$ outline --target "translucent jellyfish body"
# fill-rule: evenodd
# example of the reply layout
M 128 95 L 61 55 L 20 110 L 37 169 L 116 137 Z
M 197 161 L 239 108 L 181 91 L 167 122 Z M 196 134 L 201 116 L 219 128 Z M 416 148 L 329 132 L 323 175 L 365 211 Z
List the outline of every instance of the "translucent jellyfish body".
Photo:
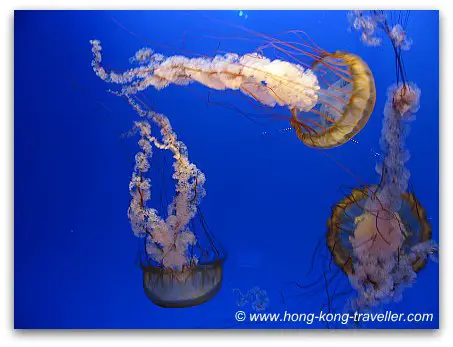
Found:
M 269 298 L 266 291 L 257 286 L 249 290 L 244 294 L 241 290 L 237 288 L 233 289 L 237 297 L 236 303 L 238 307 L 243 308 L 250 304 L 251 304 L 251 309 L 258 312 L 266 310 L 269 305 Z
M 147 120 L 134 123 L 142 136 L 139 141 L 140 151 L 135 158 L 136 162 L 129 187 L 132 198 L 130 204 L 128 215 L 135 235 L 144 239 L 145 256 L 142 261 L 144 290 L 148 297 L 156 304 L 163 307 L 184 307 L 198 305 L 212 299 L 220 289 L 222 281 L 222 265 L 224 258 L 224 253 L 207 227 L 206 223 L 199 210 L 199 205 L 205 194 L 203 186 L 205 179 L 204 175 L 194 164 L 189 161 L 187 148 L 178 138 L 166 116 L 150 111 L 145 111 L 133 97 L 127 96 L 128 101 L 138 114 Z M 151 161 L 153 148 L 171 152 L 175 161 L 173 165 L 174 170 L 173 177 L 176 181 L 176 194 L 167 209 L 167 218 L 161 217 L 156 209 L 146 206 L 151 198 L 151 181 L 145 176 L 151 167 Z M 152 135 L 152 128 L 148 120 L 155 124 L 161 135 L 161 140 Z M 198 215 L 200 233 L 195 231 L 196 225 L 194 219 Z
M 392 212 L 380 205 L 376 186 L 371 188 L 356 189 L 348 196 L 334 206 L 331 217 L 328 221 L 327 244 L 334 261 L 348 276 L 351 283 L 357 292 L 357 298 L 351 302 L 354 309 L 370 308 L 386 302 L 399 300 L 403 289 L 411 285 L 415 279 L 417 274 L 425 265 L 429 256 L 433 255 L 436 251 L 432 238 L 431 227 L 427 219 L 426 211 L 413 194 L 407 192 L 401 195 L 401 203 L 398 211 Z
M 198 263 L 196 266 L 184 271 L 174 271 L 154 266 L 149 266 L 144 268 L 143 281 L 144 290 L 149 299 L 157 305 L 166 308 L 179 308 L 199 305 L 212 299 L 218 292 L 221 288 L 223 273 L 222 265 L 223 259 L 220 259 L 206 264 Z
M 293 118 L 291 123 L 302 142 L 311 147 L 328 148 L 339 146 L 354 137 L 367 123 L 374 109 L 376 97 L 374 78 L 367 64 L 358 56 L 344 52 L 336 52 L 325 57 L 314 65 L 314 70 L 320 77 L 320 84 L 326 86 L 318 91 L 318 100 L 319 110 L 311 109 L 312 113 L 320 120 L 312 122 L 312 126 L 308 127 L 303 123 L 310 123 L 310 120 L 299 121 L 301 114 L 295 109 L 291 110 Z M 332 72 L 324 67 L 327 66 L 341 66 L 341 71 Z
M 396 14 L 390 12 L 390 18 L 387 18 L 387 14 L 383 11 L 364 11 L 356 10 L 348 13 L 348 19 L 350 24 L 350 28 L 360 33 L 360 39 L 366 46 L 378 46 L 382 44 L 382 39 L 379 35 L 380 31 L 391 40 L 395 49 L 406 51 L 411 49 L 412 43 L 412 39 L 408 37 L 405 28 L 404 28 L 407 23 L 408 11 L 400 11 L 400 13 Z
M 401 118 L 407 120 L 412 120 L 408 116 L 418 111 L 420 100 L 421 90 L 413 83 L 400 83 L 389 88 L 388 93 L 388 99 L 390 99 L 392 108 L 399 113 Z
M 348 19 L 350 24 L 350 28 L 360 33 L 360 38 L 362 42 L 366 45 L 371 46 L 379 46 L 383 40 L 377 35 L 378 31 L 378 26 L 385 18 L 382 16 L 377 15 L 373 13 L 369 14 L 365 14 L 364 11 L 355 10 L 348 13 Z
M 305 50 L 276 41 L 272 42 L 272 46 L 292 58 L 295 63 L 279 59 L 271 60 L 260 54 L 254 53 L 241 56 L 231 53 L 210 58 L 190 58 L 182 56 L 165 57 L 148 49 L 139 50 L 133 59 L 139 66 L 121 73 L 107 72 L 102 65 L 101 45 L 98 40 L 91 41 L 94 58 L 91 65 L 98 76 L 107 82 L 122 85 L 121 94 L 132 95 L 151 87 L 159 90 L 171 84 L 184 85 L 196 82 L 215 90 L 237 90 L 250 97 L 265 107 L 283 106 L 291 111 L 290 123 L 295 130 L 299 139 L 308 146 L 320 148 L 329 148 L 341 145 L 358 133 L 367 123 L 375 104 L 375 88 L 373 76 L 367 64 L 357 56 L 344 52 L 327 53 L 316 45 Z M 307 55 L 313 60 L 312 68 L 307 68 L 298 63 L 297 55 Z
M 388 87 L 387 100 L 384 110 L 384 115 L 381 133 L 380 143 L 383 160 L 377 164 L 377 171 L 381 176 L 380 191 L 381 203 L 388 207 L 392 211 L 398 210 L 400 202 L 400 196 L 407 191 L 410 174 L 409 170 L 406 168 L 406 164 L 410 157 L 410 153 L 406 148 L 405 143 L 409 130 L 410 122 L 415 119 L 415 113 L 419 108 L 420 95 L 421 95 L 420 89 L 413 83 L 406 84 L 402 83 Z

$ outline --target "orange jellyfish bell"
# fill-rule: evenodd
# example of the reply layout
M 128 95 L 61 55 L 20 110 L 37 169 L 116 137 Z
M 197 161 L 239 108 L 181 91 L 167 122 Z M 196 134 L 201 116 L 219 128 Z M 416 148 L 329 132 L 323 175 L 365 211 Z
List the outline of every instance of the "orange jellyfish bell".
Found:
M 316 148 L 332 148 L 342 145 L 357 134 L 365 126 L 371 115 L 375 104 L 376 94 L 374 78 L 367 64 L 357 55 L 341 51 L 327 54 L 313 64 L 313 71 L 317 74 L 321 88 L 318 93 L 318 105 L 309 112 L 311 117 L 295 108 L 291 109 L 292 118 L 291 124 L 300 140 L 308 146 Z
M 418 201 L 413 193 L 405 192 L 400 195 L 400 203 L 395 210 L 389 210 L 385 203 L 385 192 L 368 187 L 357 189 L 333 208 L 331 217 L 328 223 L 327 244 L 332 256 L 332 261 L 347 275 L 355 294 L 348 303 L 353 311 L 370 309 L 387 303 L 401 300 L 404 289 L 413 285 L 417 278 L 419 271 L 424 268 L 429 258 L 436 261 L 437 245 L 432 239 L 432 230 L 427 218 L 425 210 Z
M 352 276 L 355 274 L 354 264 L 355 256 L 354 248 L 364 248 L 371 252 L 382 235 L 382 233 L 371 239 L 369 244 L 363 243 L 358 246 L 351 242 L 357 236 L 357 232 L 360 226 L 367 223 L 370 216 L 374 216 L 375 223 L 373 223 L 379 230 L 380 224 L 387 222 L 391 222 L 391 224 L 397 224 L 402 233 L 402 238 L 398 253 L 401 256 L 415 246 L 429 242 L 432 238 L 432 230 L 430 224 L 427 219 L 426 211 L 417 199 L 413 193 L 404 193 L 401 197 L 401 207 L 393 215 L 393 219 L 389 219 L 388 216 L 382 216 L 373 211 L 368 211 L 366 205 L 370 195 L 373 195 L 373 186 L 361 189 L 354 189 L 351 194 L 338 203 L 333 207 L 331 217 L 327 223 L 328 228 L 327 235 L 327 244 L 332 256 L 334 263 L 344 271 L 347 275 Z M 428 260 L 424 257 L 417 256 L 412 259 L 411 265 L 414 272 L 420 271 L 425 265 Z M 389 243 L 390 239 L 384 236 L 383 243 Z

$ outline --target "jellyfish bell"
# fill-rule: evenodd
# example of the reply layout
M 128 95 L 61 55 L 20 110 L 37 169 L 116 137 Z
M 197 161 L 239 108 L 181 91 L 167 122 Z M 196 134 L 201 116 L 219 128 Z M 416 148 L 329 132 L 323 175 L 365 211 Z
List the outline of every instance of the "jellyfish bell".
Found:
M 376 94 L 374 78 L 367 64 L 359 57 L 350 53 L 338 51 L 324 57 L 314 63 L 313 70 L 324 87 L 319 89 L 317 107 L 310 110 L 311 117 L 297 109 L 291 109 L 292 117 L 291 124 L 300 140 L 308 146 L 318 148 L 330 148 L 342 145 L 348 141 L 361 131 L 368 121 L 374 109 Z
M 355 274 L 352 264 L 354 256 L 354 249 L 371 251 L 374 255 L 383 250 L 389 252 L 399 250 L 403 251 L 419 244 L 432 240 L 432 230 L 424 208 L 417 199 L 414 193 L 405 192 L 401 197 L 402 205 L 396 213 L 385 212 L 385 216 L 378 216 L 375 210 L 367 211 L 367 202 L 370 196 L 370 189 L 374 191 L 375 187 L 353 189 L 351 193 L 333 207 L 331 216 L 327 223 L 328 228 L 327 235 L 327 244 L 333 257 L 334 262 L 349 275 Z M 418 259 L 413 263 L 414 271 L 419 271 L 427 261 Z M 394 232 L 396 236 L 389 237 Z
M 424 208 L 417 199 L 414 193 L 406 192 L 401 195 L 401 203 L 397 212 L 391 212 L 379 203 L 376 198 L 377 187 L 367 187 L 355 189 L 347 196 L 333 207 L 331 216 L 328 221 L 327 244 L 334 262 L 349 278 L 351 283 L 358 293 L 358 298 L 353 302 L 356 309 L 370 308 L 383 302 L 400 299 L 403 288 L 410 286 L 415 279 L 416 275 L 426 264 L 432 248 L 432 230 Z
M 197 264 L 177 271 L 171 269 L 158 266 L 150 265 L 143 267 L 143 285 L 145 293 L 152 302 L 160 307 L 169 308 L 181 308 L 199 305 L 207 302 L 213 298 L 221 289 L 223 276 L 223 265 L 224 258 L 220 258 L 210 262 Z
M 355 253 L 360 254 L 368 253 L 376 256 L 380 255 L 391 256 L 400 248 L 403 240 L 404 226 L 398 213 L 392 213 L 388 210 L 383 208 L 376 202 L 372 202 L 372 206 L 365 206 L 365 212 L 356 218 L 354 222 L 356 226 L 354 230 L 354 234 L 350 237 L 350 241 Z
M 195 247 L 191 247 L 189 254 L 196 254 L 192 261 L 187 262 L 185 257 L 180 255 L 166 262 L 156 262 L 147 250 L 145 245 L 142 257 L 141 265 L 143 272 L 143 284 L 144 292 L 151 301 L 158 306 L 166 308 L 181 308 L 195 306 L 208 302 L 215 297 L 222 287 L 223 275 L 223 264 L 226 258 L 226 253 L 208 228 L 202 213 L 198 211 L 197 220 L 191 223 L 191 227 L 197 238 Z M 147 244 L 153 241 L 148 239 Z M 178 267 L 174 265 L 184 264 Z

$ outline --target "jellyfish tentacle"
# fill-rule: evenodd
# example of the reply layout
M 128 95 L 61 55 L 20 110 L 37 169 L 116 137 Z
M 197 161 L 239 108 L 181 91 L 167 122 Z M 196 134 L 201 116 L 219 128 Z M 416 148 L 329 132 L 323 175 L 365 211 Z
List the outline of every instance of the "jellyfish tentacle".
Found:
M 198 206 L 205 194 L 203 186 L 205 179 L 204 174 L 193 164 L 188 159 L 187 150 L 184 144 L 178 140 L 167 118 L 160 114 L 142 109 L 132 97 L 127 95 L 126 97 L 129 103 L 140 116 L 145 117 L 155 123 L 161 131 L 162 141 L 151 135 L 151 126 L 146 120 L 134 123 L 140 131 L 141 138 L 139 142 L 142 151 L 136 155 L 136 163 L 130 184 L 131 201 L 128 214 L 134 231 L 138 236 L 147 236 L 146 251 L 155 261 L 162 264 L 165 268 L 180 271 L 185 268 L 196 266 L 198 259 L 188 253 L 189 246 L 196 245 L 197 241 L 195 234 L 189 230 L 188 225 L 197 212 Z M 177 180 L 175 197 L 168 207 L 168 215 L 166 219 L 161 218 L 155 209 L 147 208 L 146 203 L 151 199 L 151 181 L 143 176 L 150 168 L 149 159 L 152 155 L 152 145 L 159 149 L 171 151 L 175 160 L 173 177 Z

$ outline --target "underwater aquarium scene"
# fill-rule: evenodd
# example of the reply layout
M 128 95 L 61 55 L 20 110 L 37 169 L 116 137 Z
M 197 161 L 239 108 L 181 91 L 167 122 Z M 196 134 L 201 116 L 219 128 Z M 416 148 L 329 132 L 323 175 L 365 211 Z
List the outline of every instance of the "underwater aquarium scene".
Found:
M 14 20 L 14 329 L 439 329 L 439 11 L 337 10 L 84 11 L 16 10 Z

